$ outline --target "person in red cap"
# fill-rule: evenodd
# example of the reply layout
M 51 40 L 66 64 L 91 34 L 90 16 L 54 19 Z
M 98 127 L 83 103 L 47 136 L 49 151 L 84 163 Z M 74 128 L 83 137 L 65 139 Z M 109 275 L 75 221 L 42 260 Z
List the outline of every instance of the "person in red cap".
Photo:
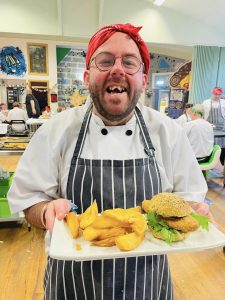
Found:
M 213 125 L 214 132 L 218 133 L 219 132 L 223 132 L 225 129 L 225 100 L 220 97 L 223 95 L 223 91 L 221 87 L 214 87 L 211 98 L 203 101 L 204 113 L 204 119 L 206 120 Z M 225 139 L 223 136 L 219 137 L 217 135 L 214 140 L 215 144 L 218 144 L 221 148 L 222 149 L 220 159 L 221 164 L 224 165 L 225 153 Z
M 161 191 L 175 193 L 197 202 L 197 211 L 209 214 L 208 206 L 203 203 L 207 186 L 187 138 L 180 127 L 173 120 L 154 110 L 143 105 L 140 99 L 145 90 L 150 63 L 148 48 L 139 34 L 141 27 L 136 27 L 130 24 L 115 24 L 101 28 L 95 33 L 88 44 L 84 82 L 91 95 L 83 106 L 75 107 L 57 115 L 40 127 L 33 137 L 18 166 L 8 196 L 12 212 L 23 210 L 29 223 L 47 229 L 47 242 L 54 227 L 55 218 L 62 221 L 75 204 L 78 215 L 82 213 L 96 200 L 99 212 L 114 208 L 129 208 L 141 205 L 144 199 L 150 199 Z M 128 299 L 173 299 L 173 291 L 167 258 L 161 247 L 161 255 L 156 255 L 151 246 L 155 241 L 152 236 L 149 246 L 140 253 L 136 249 L 128 253 L 119 251 L 115 245 L 112 249 L 85 246 L 81 238 L 81 249 L 82 261 L 77 261 L 76 248 L 69 256 L 65 256 L 66 249 L 72 245 L 72 238 L 68 237 L 69 244 L 63 245 L 64 250 L 58 253 L 57 258 L 50 251 L 47 262 L 44 285 L 45 289 L 45 299 L 85 299 L 89 300 Z M 57 238 L 61 247 L 60 232 L 53 231 L 53 235 Z M 102 258 L 111 253 L 105 260 L 95 254 L 99 252 Z M 57 225 L 64 226 L 63 221 Z
M 220 98 L 222 94 L 223 96 L 223 91 L 221 87 L 216 87 L 212 90 L 212 94 L 211 98 L 203 101 L 204 113 L 204 119 L 205 119 L 212 124 L 213 124 L 215 129 L 217 130 L 221 130 L 223 129 L 225 124 L 224 120 L 225 116 L 225 100 Z

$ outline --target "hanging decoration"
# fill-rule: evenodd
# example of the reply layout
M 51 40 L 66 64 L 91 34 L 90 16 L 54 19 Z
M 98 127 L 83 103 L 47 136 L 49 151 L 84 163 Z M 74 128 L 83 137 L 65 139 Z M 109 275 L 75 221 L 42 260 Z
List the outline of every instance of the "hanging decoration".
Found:
M 17 47 L 9 46 L 5 46 L 7 47 L 3 47 L 0 51 L 0 63 L 1 71 L 7 74 L 8 75 L 20 76 L 24 76 L 27 70 L 27 66 L 25 60 L 25 58 L 21 50 Z
M 189 88 L 189 76 L 188 76 L 191 70 L 192 61 L 188 62 L 183 65 L 171 76 L 170 81 L 170 86 L 173 88 L 179 88 L 181 87 L 180 82 L 186 78 L 186 79 L 183 83 L 187 88 L 187 82 Z

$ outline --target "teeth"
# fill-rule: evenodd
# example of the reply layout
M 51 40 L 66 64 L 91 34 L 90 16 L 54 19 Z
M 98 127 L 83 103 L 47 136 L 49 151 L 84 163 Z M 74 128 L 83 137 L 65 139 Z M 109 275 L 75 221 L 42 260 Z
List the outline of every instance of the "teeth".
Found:
M 126 91 L 126 88 L 119 86 L 110 86 L 112 87 L 109 87 L 106 89 L 110 92 L 117 92 L 121 93 Z

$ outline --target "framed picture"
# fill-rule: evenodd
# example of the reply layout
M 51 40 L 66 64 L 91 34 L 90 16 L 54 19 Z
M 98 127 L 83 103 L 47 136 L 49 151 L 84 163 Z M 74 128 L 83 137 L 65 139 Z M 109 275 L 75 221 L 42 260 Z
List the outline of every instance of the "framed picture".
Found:
M 46 44 L 42 44 L 34 43 L 30 44 L 31 43 L 27 44 L 28 54 L 28 74 L 31 75 L 48 75 L 48 45 Z

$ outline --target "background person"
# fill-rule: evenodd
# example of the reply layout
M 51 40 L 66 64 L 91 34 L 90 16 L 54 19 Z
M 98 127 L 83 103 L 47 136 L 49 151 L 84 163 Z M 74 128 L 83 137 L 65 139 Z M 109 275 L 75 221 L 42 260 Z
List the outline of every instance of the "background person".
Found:
M 40 107 L 38 101 L 34 95 L 32 93 L 32 89 L 29 87 L 27 87 L 26 92 L 27 93 L 26 98 L 26 102 L 25 100 L 26 106 L 27 114 L 29 118 L 39 118 L 40 114 Z
M 225 100 L 220 98 L 223 93 L 223 89 L 219 87 L 215 87 L 212 92 L 212 94 L 211 98 L 203 101 L 202 103 L 204 110 L 204 119 L 208 121 L 210 123 L 214 125 L 215 130 L 220 130 L 224 129 L 225 121 Z
M 175 120 L 178 124 L 182 126 L 186 123 L 190 121 L 191 121 L 191 116 L 190 118 L 189 112 L 191 108 L 192 106 L 193 108 L 193 104 L 188 103 L 186 104 L 185 105 L 184 111 L 183 113 L 179 118 L 175 119 Z
M 189 110 L 189 114 L 191 118 L 191 121 L 184 124 L 183 127 L 186 133 L 191 145 L 195 155 L 198 161 L 200 162 L 208 161 L 209 157 L 211 154 L 213 149 L 214 143 L 214 135 L 212 125 L 207 121 L 203 119 L 204 112 L 203 105 L 199 104 L 198 104 L 194 106 Z
M 225 130 L 225 100 L 220 98 L 223 93 L 223 91 L 221 87 L 215 87 L 212 92 L 212 94 L 211 98 L 206 100 L 202 102 L 204 109 L 204 119 L 213 124 L 213 130 L 216 131 L 221 131 Z M 215 137 L 214 139 L 214 143 L 219 145 L 221 147 L 221 151 L 220 160 L 221 164 L 224 165 L 225 155 L 225 137 Z
M 1 103 L 0 106 L 0 121 L 2 122 L 6 122 L 7 120 L 8 112 L 7 105 L 5 103 Z
M 8 115 L 7 120 L 9 124 L 13 121 L 24 121 L 24 123 L 22 124 L 13 124 L 12 122 L 11 128 L 12 126 L 12 130 L 17 131 L 24 131 L 26 129 L 26 125 L 25 123 L 27 119 L 27 117 L 26 112 L 22 109 L 20 107 L 20 103 L 18 102 L 13 102 L 13 109 L 9 110 L 9 111 Z
M 207 186 L 187 138 L 181 127 L 168 117 L 142 104 L 139 100 L 146 87 L 150 62 L 147 46 L 138 33 L 142 27 L 135 27 L 129 24 L 116 24 L 101 28 L 90 40 L 87 52 L 84 78 L 85 86 L 89 89 L 90 97 L 83 106 L 75 107 L 57 115 L 41 126 L 32 138 L 29 146 L 24 153 L 17 168 L 11 188 L 8 194 L 12 212 L 24 210 L 27 220 L 32 224 L 52 230 L 55 217 L 61 221 L 71 208 L 71 201 L 78 206 L 78 213 L 82 213 L 96 199 L 100 211 L 115 207 L 126 208 L 141 204 L 143 199 L 151 199 L 153 195 L 162 191 L 173 192 L 198 202 L 195 209 L 210 214 L 207 204 L 201 203 L 207 190 Z M 45 299 L 70 299 L 130 299 L 173 299 L 171 279 L 166 255 L 153 256 L 77 262 L 59 260 L 48 257 L 45 278 Z M 48 243 L 50 236 L 48 231 Z

